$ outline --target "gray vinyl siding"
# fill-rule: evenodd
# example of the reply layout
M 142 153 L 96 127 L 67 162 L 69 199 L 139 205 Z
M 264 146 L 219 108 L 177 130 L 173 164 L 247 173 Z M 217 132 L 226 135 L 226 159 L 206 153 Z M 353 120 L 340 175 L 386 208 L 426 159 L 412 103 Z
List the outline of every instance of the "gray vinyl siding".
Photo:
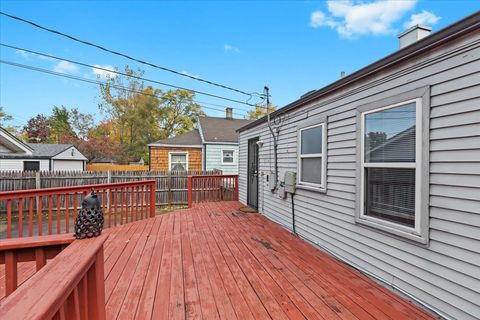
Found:
M 204 144 L 205 160 L 205 170 L 212 170 L 217 169 L 222 170 L 224 174 L 238 174 L 238 145 L 226 144 Z M 222 150 L 234 150 L 234 163 L 230 164 L 222 164 Z
M 299 122 L 314 115 L 327 118 L 327 192 L 321 193 L 298 189 L 295 198 L 296 230 L 299 236 L 323 247 L 361 269 L 404 291 L 451 318 L 460 319 L 480 319 L 480 33 L 457 40 L 453 43 L 412 59 L 400 66 L 344 89 L 286 114 L 280 132 L 278 152 L 279 179 L 283 180 L 285 171 L 297 171 L 297 126 Z M 430 86 L 429 175 L 429 196 L 421 200 L 429 203 L 429 244 L 424 245 L 355 223 L 357 170 L 357 149 L 356 136 L 360 126 L 356 122 L 357 107 L 426 86 Z M 273 155 L 272 140 L 265 123 L 240 133 L 239 170 L 240 200 L 246 204 L 247 184 L 247 140 L 257 136 L 265 142 L 260 151 L 259 211 L 270 219 L 291 230 L 292 218 L 290 195 L 285 201 L 269 191 L 265 176 L 273 170 Z

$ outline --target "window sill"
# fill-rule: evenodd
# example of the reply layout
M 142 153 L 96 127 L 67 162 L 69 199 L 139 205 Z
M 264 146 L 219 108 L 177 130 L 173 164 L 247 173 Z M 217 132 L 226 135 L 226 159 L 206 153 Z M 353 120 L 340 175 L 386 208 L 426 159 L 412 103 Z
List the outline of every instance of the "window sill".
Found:
M 222 166 L 234 166 L 238 164 L 235 163 L 221 163 Z
M 309 186 L 307 185 L 297 184 L 296 187 L 298 189 L 311 191 L 319 193 L 326 193 L 327 189 L 323 187 L 319 187 Z
M 374 229 L 375 231 L 379 231 L 387 235 L 392 235 L 402 240 L 408 240 L 416 244 L 423 245 L 428 245 L 428 239 L 417 234 L 407 232 L 396 228 L 392 226 L 392 227 L 373 221 L 364 218 L 360 218 L 356 217 L 355 219 L 355 223 L 365 227 L 369 227 L 369 229 Z

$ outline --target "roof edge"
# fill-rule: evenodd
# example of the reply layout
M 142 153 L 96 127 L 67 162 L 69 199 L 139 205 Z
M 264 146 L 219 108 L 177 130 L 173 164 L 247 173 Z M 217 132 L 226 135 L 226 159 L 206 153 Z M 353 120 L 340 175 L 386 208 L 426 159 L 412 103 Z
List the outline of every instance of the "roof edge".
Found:
M 303 105 L 318 99 L 339 89 L 349 85 L 354 82 L 362 79 L 383 69 L 396 65 L 413 56 L 419 55 L 426 51 L 443 44 L 472 31 L 480 27 L 480 10 L 476 12 L 412 44 L 394 52 L 389 55 L 358 70 L 353 73 L 326 86 L 312 92 L 277 110 L 269 115 L 276 116 L 286 113 Z M 265 116 L 238 129 L 237 132 L 241 132 L 257 126 L 267 121 Z
M 204 146 L 200 145 L 189 145 L 171 144 L 165 144 L 159 143 L 161 144 L 153 143 L 152 143 L 147 145 L 149 147 L 166 147 L 189 148 L 201 148 Z
M 21 147 L 19 148 L 23 148 L 27 150 L 24 150 L 31 153 L 33 153 L 33 149 L 24 142 L 22 141 L 6 130 L 4 128 L 0 127 L 0 131 L 4 133 L 7 137 L 11 139 L 13 144 L 18 144 L 16 145 Z

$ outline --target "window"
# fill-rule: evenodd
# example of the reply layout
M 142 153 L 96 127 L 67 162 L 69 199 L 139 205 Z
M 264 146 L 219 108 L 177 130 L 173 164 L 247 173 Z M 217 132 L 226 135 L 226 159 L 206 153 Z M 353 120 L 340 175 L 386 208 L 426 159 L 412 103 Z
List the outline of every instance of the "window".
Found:
M 40 169 L 40 161 L 24 161 L 23 164 L 23 170 L 26 171 L 39 171 Z
M 298 169 L 299 175 L 297 184 L 317 188 L 324 188 L 325 182 L 325 126 L 324 123 L 302 128 L 299 131 Z
M 232 150 L 222 150 L 222 164 L 234 164 L 234 151 Z
M 188 153 L 170 153 L 169 156 L 169 165 L 170 171 L 187 171 L 188 169 Z
M 420 232 L 420 203 L 422 147 L 422 99 L 416 99 L 368 111 L 361 113 L 361 183 L 360 218 L 383 226 L 419 236 Z

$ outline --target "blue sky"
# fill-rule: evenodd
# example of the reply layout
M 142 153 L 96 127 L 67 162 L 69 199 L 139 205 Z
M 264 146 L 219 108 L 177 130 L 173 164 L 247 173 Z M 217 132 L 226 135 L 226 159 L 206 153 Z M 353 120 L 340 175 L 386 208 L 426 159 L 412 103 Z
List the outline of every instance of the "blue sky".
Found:
M 436 31 L 480 9 L 480 1 L 337 1 L 245 2 L 193 1 L 189 2 L 123 1 L 116 2 L 70 1 L 9 1 L 1 0 L 0 10 L 153 63 L 250 92 L 261 92 L 264 85 L 269 85 L 274 105 L 283 106 L 308 91 L 320 88 L 338 79 L 341 71 L 350 73 L 387 55 L 398 49 L 397 34 L 410 24 L 419 23 L 430 25 Z M 53 105 L 64 105 L 69 108 L 76 107 L 85 112 L 95 113 L 101 118 L 97 105 L 100 101 L 98 86 L 0 64 L 0 105 L 15 118 L 11 124 L 22 125 L 31 117 L 39 113 L 48 114 Z M 97 65 L 123 68 L 124 64 L 145 69 L 145 77 L 244 101 L 244 96 L 138 64 L 32 27 L 0 15 L 0 42 Z M 66 62 L 47 60 L 0 46 L 0 59 L 92 79 L 96 77 L 92 69 L 72 65 Z M 224 106 L 232 106 L 237 117 L 242 117 L 250 107 L 198 95 L 197 100 L 210 107 L 224 110 Z M 224 115 L 216 110 L 204 109 L 207 114 L 214 116 Z

